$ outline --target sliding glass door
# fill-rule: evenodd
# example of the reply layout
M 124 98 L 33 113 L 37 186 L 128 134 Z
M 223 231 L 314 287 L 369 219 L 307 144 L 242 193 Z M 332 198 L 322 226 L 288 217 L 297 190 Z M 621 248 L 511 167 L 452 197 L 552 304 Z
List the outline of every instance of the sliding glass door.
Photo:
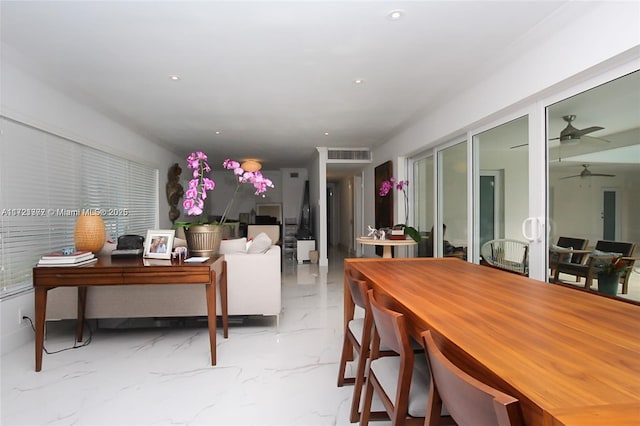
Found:
M 412 183 L 414 204 L 413 221 L 414 227 L 420 232 L 422 239 L 415 250 L 415 255 L 419 257 L 434 257 L 433 247 L 432 230 L 434 222 L 435 203 L 434 166 L 434 158 L 432 154 L 428 156 L 414 160 L 413 167 L 413 178 Z
M 549 242 L 556 244 L 561 236 L 587 241 L 587 248 L 593 248 L 600 240 L 612 240 L 640 244 L 640 157 L 640 70 L 621 77 L 553 103 L 546 108 L 547 120 L 548 192 L 549 207 L 548 212 Z M 639 273 L 633 272 L 630 280 L 640 286 Z M 576 283 L 574 276 L 559 276 L 566 281 Z
M 524 240 L 522 233 L 522 223 L 529 215 L 529 167 L 528 116 L 523 116 L 473 135 L 474 159 L 477 164 L 474 182 L 474 259 L 478 263 L 482 246 L 490 240 L 501 239 Z M 528 259 L 518 259 L 528 263 Z
M 434 234 L 436 256 L 454 256 L 463 259 L 467 259 L 468 231 L 468 168 L 467 141 L 441 149 L 437 154 L 438 162 L 438 213 L 437 230 Z
M 549 279 L 549 266 L 554 260 L 549 251 L 563 237 L 586 240 L 588 249 L 592 249 L 599 240 L 610 240 L 640 244 L 640 96 L 640 72 L 630 63 L 607 74 L 581 83 L 577 87 L 533 102 L 519 113 L 513 112 L 494 124 L 487 124 L 469 132 L 470 150 L 466 139 L 435 148 L 435 155 L 413 160 L 414 198 L 413 218 L 427 240 L 416 249 L 419 256 L 454 256 L 480 263 L 482 245 L 493 239 L 514 239 L 528 243 L 528 273 L 530 277 L 541 280 Z M 640 268 L 637 261 L 630 280 L 630 290 L 636 286 L 640 298 Z M 566 280 L 576 282 L 574 277 L 561 277 Z

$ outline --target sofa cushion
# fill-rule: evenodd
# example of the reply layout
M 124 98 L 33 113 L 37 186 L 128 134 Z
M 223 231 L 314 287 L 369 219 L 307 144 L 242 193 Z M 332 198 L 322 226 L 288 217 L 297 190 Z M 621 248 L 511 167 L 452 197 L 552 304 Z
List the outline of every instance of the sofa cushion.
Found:
M 247 253 L 252 254 L 259 254 L 266 253 L 273 244 L 272 240 L 269 237 L 266 233 L 262 232 L 257 235 L 251 242 L 248 246 Z
M 239 239 L 222 240 L 220 247 L 220 254 L 227 254 L 244 253 L 246 252 L 247 242 L 246 238 L 237 238 Z

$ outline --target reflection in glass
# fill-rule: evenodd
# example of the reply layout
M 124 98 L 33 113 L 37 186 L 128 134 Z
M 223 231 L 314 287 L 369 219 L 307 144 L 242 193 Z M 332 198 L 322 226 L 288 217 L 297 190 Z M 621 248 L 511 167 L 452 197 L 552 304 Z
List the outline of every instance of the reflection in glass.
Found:
M 475 249 L 478 254 L 483 244 L 489 240 L 506 238 L 510 239 L 523 240 L 521 229 L 522 222 L 528 217 L 528 117 L 524 116 L 473 136 L 474 146 L 478 153 L 480 175 L 479 180 L 479 209 L 474 213 L 479 216 L 476 221 L 479 226 L 478 243 Z
M 550 245 L 557 242 L 559 237 L 570 237 L 588 240 L 587 248 L 593 247 L 600 240 L 610 240 L 640 243 L 640 133 L 640 70 L 630 74 L 551 105 L 547 109 L 548 164 Z M 629 296 L 640 300 L 640 279 L 637 262 L 629 283 Z M 575 284 L 575 278 L 560 275 L 560 279 Z M 566 137 L 568 127 L 572 137 Z
M 466 259 L 466 248 L 468 239 L 467 224 L 467 143 L 463 142 L 445 149 L 438 153 L 438 171 L 441 183 L 439 198 L 442 214 L 442 223 L 443 229 L 440 236 L 443 241 L 442 256 L 457 256 Z
M 414 174 L 412 183 L 414 200 L 414 226 L 421 234 L 422 238 L 421 242 L 417 245 L 417 256 L 422 257 L 433 257 L 433 241 L 431 237 L 431 230 L 433 225 L 434 209 L 434 160 L 432 155 L 414 162 L 413 173 Z

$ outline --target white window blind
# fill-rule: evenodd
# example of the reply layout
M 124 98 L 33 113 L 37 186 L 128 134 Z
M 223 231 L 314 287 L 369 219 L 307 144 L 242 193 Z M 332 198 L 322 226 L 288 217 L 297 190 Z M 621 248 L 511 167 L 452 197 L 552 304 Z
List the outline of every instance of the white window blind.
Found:
M 158 170 L 148 166 L 91 148 L 33 127 L 0 117 L 0 222 L 0 268 L 1 277 L 0 298 L 32 288 L 32 269 L 42 254 L 56 251 L 74 244 L 73 233 L 77 217 L 74 213 L 86 209 L 100 209 L 107 229 L 107 237 L 115 241 L 119 235 L 136 234 L 146 236 L 146 230 L 157 228 L 158 206 Z

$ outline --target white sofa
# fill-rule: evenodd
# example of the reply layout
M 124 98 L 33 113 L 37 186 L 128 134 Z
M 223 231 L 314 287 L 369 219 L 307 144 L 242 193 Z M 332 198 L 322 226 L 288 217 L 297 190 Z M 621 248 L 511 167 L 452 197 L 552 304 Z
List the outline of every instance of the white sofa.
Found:
M 115 318 L 170 317 L 207 316 L 204 285 L 172 285 L 159 286 L 116 286 L 92 287 L 88 289 L 85 317 L 94 319 Z M 228 315 L 259 315 L 279 317 L 281 309 L 281 247 L 272 244 L 265 253 L 232 253 L 224 254 L 227 263 Z M 72 319 L 77 318 L 77 288 L 56 288 L 48 292 L 47 312 L 46 320 Z M 219 288 L 217 287 L 216 311 L 221 314 Z

